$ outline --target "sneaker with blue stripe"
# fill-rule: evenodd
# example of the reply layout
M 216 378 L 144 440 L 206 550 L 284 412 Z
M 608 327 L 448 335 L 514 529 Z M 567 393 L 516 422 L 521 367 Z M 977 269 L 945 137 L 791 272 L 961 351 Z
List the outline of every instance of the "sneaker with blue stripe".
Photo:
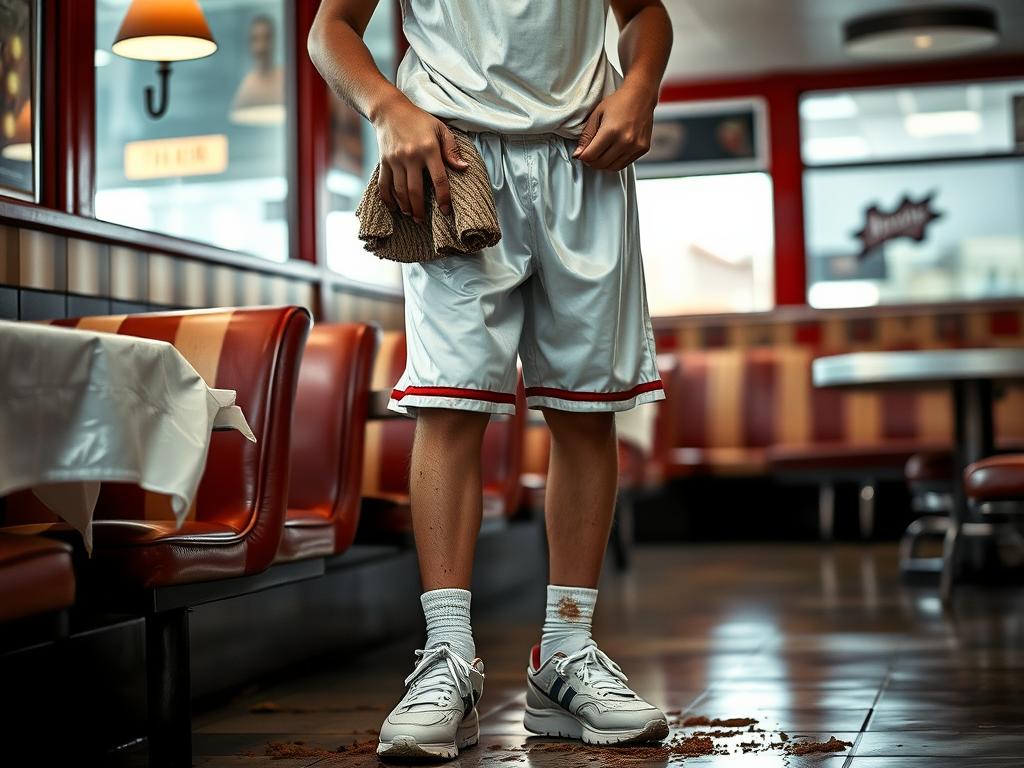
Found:
M 588 744 L 599 745 L 618 745 L 660 741 L 668 736 L 669 731 L 666 717 L 660 710 L 641 698 L 626 685 L 627 679 L 618 665 L 591 641 L 580 650 L 571 654 L 556 653 L 542 665 L 538 645 L 533 648 L 527 672 L 527 702 L 524 725 L 527 730 L 538 735 L 579 739 Z
M 476 707 L 482 694 L 485 670 L 481 660 L 466 661 L 451 649 L 447 642 L 427 649 L 415 651 L 418 661 L 413 671 L 406 679 L 406 694 L 381 726 L 377 754 L 384 759 L 425 760 L 453 759 L 464 749 L 479 742 L 479 719 Z

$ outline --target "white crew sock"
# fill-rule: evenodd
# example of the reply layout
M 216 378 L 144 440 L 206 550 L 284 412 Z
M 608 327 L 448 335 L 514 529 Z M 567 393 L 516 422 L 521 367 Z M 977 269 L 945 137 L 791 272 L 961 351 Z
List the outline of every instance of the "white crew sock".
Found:
M 425 592 L 420 596 L 426 622 L 427 634 L 426 648 L 430 648 L 442 643 L 448 643 L 453 650 L 467 662 L 471 662 L 476 658 L 475 645 L 472 634 L 470 610 L 471 592 L 463 589 L 438 589 Z
M 542 664 L 558 651 L 568 655 L 583 648 L 590 639 L 593 613 L 597 598 L 598 590 L 580 587 L 569 587 L 548 585 L 547 592 L 546 612 L 541 642 L 540 655 Z

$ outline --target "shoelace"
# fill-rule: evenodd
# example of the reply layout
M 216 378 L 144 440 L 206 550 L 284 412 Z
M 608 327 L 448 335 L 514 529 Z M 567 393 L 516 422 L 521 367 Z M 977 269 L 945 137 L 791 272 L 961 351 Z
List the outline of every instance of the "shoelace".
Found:
M 628 679 L 619 666 L 592 642 L 577 651 L 564 657 L 556 663 L 555 670 L 559 675 L 566 676 L 568 668 L 574 664 L 579 663 L 576 673 L 583 683 L 591 686 L 602 695 L 609 693 L 631 697 L 635 695 L 625 684 Z
M 473 666 L 451 650 L 447 644 L 440 644 L 431 648 L 414 651 L 419 660 L 413 671 L 405 680 L 405 684 L 409 689 L 403 703 L 408 708 L 423 704 L 432 705 L 450 704 L 453 688 L 461 698 L 472 694 L 472 686 L 470 674 L 474 670 Z

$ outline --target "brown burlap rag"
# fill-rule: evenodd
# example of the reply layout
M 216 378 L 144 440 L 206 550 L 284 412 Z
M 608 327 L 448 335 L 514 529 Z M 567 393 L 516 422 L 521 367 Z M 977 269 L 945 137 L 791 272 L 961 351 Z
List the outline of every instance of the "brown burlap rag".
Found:
M 461 171 L 446 167 L 450 188 L 452 214 L 443 214 L 437 204 L 432 185 L 425 179 L 427 222 L 418 225 L 410 216 L 391 212 L 380 199 L 377 189 L 379 166 L 375 169 L 356 212 L 360 224 L 359 235 L 366 249 L 381 258 L 401 262 L 426 262 L 453 254 L 472 254 L 497 243 L 501 236 L 489 177 L 482 158 L 470 138 L 459 130 L 451 129 L 461 155 L 469 167 Z

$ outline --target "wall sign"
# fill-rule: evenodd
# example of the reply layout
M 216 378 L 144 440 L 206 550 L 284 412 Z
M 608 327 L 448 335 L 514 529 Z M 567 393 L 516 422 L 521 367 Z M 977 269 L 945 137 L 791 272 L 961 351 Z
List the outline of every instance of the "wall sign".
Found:
M 943 214 L 934 210 L 931 206 L 935 193 L 931 193 L 917 203 L 906 196 L 895 210 L 887 212 L 874 205 L 867 210 L 864 228 L 853 235 L 862 241 L 861 258 L 865 257 L 876 248 L 892 240 L 903 238 L 909 238 L 917 242 L 925 241 L 927 227 L 932 221 L 941 218 Z
M 663 104 L 656 107 L 650 151 L 636 162 L 637 175 L 641 178 L 673 177 L 761 171 L 768 170 L 768 157 L 764 102 L 758 99 L 731 99 L 724 100 Z
M 124 159 L 125 177 L 130 180 L 142 180 L 188 176 L 221 174 L 228 168 L 228 137 L 222 134 L 213 134 L 127 142 L 124 149 Z

